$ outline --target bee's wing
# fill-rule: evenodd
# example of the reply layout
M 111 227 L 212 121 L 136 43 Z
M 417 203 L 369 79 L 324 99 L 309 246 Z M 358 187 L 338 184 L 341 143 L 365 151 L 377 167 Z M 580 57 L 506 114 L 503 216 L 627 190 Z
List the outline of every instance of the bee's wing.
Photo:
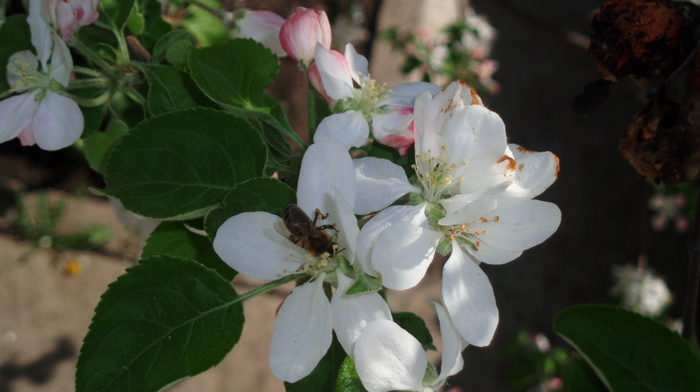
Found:
M 279 220 L 280 221 L 275 221 L 273 224 L 274 229 L 281 235 L 285 238 L 289 239 L 289 240 L 294 242 L 294 239 L 293 239 L 291 234 L 287 228 L 286 227 L 283 221 Z

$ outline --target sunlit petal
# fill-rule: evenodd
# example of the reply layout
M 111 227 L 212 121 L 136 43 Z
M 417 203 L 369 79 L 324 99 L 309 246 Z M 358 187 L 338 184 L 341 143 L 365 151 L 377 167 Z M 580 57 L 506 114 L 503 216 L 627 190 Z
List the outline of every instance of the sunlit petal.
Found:
M 275 322 L 270 352 L 270 367 L 274 375 L 281 380 L 289 382 L 295 382 L 306 376 L 313 370 L 329 348 L 332 340 L 332 314 L 330 304 L 323 290 L 323 273 L 316 280 L 297 287 L 285 300 L 279 311 Z

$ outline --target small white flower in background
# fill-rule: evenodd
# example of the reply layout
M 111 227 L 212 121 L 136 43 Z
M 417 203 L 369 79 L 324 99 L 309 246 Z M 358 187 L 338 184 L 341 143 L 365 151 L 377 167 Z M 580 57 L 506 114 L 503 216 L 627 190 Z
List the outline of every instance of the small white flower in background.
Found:
M 357 53 L 351 44 L 346 44 L 345 55 L 327 49 L 320 45 L 316 45 L 316 60 L 309 70 L 309 78 L 313 86 L 331 103 L 334 114 L 324 118 L 317 128 L 314 138 L 315 141 L 330 139 L 337 140 L 349 146 L 360 147 L 366 143 L 371 131 L 375 139 L 380 143 L 397 149 L 402 156 L 413 143 L 413 104 L 417 95 L 425 91 L 435 94 L 440 90 L 439 86 L 423 82 L 406 83 L 388 89 L 380 85 L 369 76 L 367 59 Z
M 613 265 L 612 270 L 616 283 L 611 290 L 612 295 L 621 297 L 623 306 L 645 316 L 656 317 L 660 316 L 672 302 L 672 296 L 664 280 L 647 268 L 629 265 L 621 266 L 617 265 Z
M 461 38 L 461 43 L 474 60 L 482 60 L 490 55 L 497 35 L 496 31 L 483 16 L 476 14 L 472 8 L 468 7 L 465 12 L 465 24 L 470 27 L 464 33 Z
M 408 391 L 431 392 L 440 390 L 448 377 L 461 371 L 463 364 L 461 353 L 467 345 L 453 325 L 448 314 L 440 304 L 433 303 L 439 319 L 443 344 L 441 370 L 438 375 L 432 365 L 428 363 L 426 355 L 420 343 L 409 333 L 390 320 L 378 320 L 369 322 L 356 343 L 354 355 L 355 366 L 363 386 L 370 392 Z
M 287 54 L 282 47 L 279 36 L 281 27 L 285 21 L 283 17 L 273 12 L 265 11 L 239 10 L 234 13 L 235 27 L 231 32 L 232 38 L 250 38 L 262 44 L 279 57 L 285 57 Z
M 659 192 L 649 200 L 649 208 L 655 213 L 651 220 L 651 226 L 656 231 L 661 231 L 665 230 L 669 222 L 673 222 L 676 230 L 681 233 L 687 232 L 690 227 L 690 221 L 683 213 L 683 209 L 687 203 L 685 195 L 681 193 L 673 195 L 666 195 Z
M 388 306 L 377 292 L 368 292 L 350 295 L 346 293 L 353 281 L 344 267 L 355 260 L 356 241 L 359 230 L 353 211 L 355 192 L 354 170 L 347 148 L 335 141 L 328 140 L 310 145 L 303 159 L 298 183 L 297 204 L 311 219 L 317 218 L 316 227 L 332 225 L 333 229 L 327 229 L 333 240 L 333 249 L 318 254 L 294 243 L 281 218 L 265 212 L 246 212 L 228 219 L 218 230 L 213 243 L 216 253 L 230 266 L 241 273 L 260 280 L 272 280 L 296 273 L 306 273 L 310 278 L 306 283 L 295 288 L 282 304 L 275 322 L 270 354 L 270 367 L 274 375 L 283 381 L 295 382 L 310 374 L 331 345 L 333 329 L 346 352 L 351 356 L 356 340 L 368 322 L 377 319 L 392 319 Z M 324 281 L 338 282 L 330 303 L 323 288 Z
M 37 51 L 37 56 L 29 51 L 23 51 L 13 54 L 8 60 L 7 79 L 12 91 L 20 94 L 0 101 L 0 143 L 18 137 L 23 145 L 36 145 L 45 150 L 57 150 L 73 144 L 82 134 L 84 123 L 82 112 L 74 101 L 58 93 L 68 85 L 72 68 L 72 59 L 66 45 L 42 17 L 41 0 L 31 0 L 30 5 L 30 12 L 27 19 L 31 33 L 31 40 Z
M 382 209 L 403 192 L 410 192 L 413 205 L 389 207 L 383 210 L 365 224 L 358 240 L 358 260 L 369 260 L 385 287 L 400 290 L 409 289 L 421 281 L 436 252 L 450 256 L 443 269 L 442 300 L 459 332 L 471 345 L 484 346 L 490 343 L 498 322 L 498 311 L 490 282 L 478 265 L 481 261 L 490 264 L 504 264 L 520 256 L 522 252 L 542 242 L 554 233 L 559 225 L 561 214 L 556 205 L 534 199 L 555 181 L 558 173 L 558 159 L 552 153 L 528 151 L 519 146 L 507 144 L 504 124 L 499 116 L 484 107 L 473 89 L 462 82 L 454 82 L 434 97 L 426 92 L 417 97 L 415 107 L 416 186 L 409 184 L 402 169 L 389 161 L 375 158 L 361 158 L 355 160 L 358 195 L 355 206 L 355 214 L 365 214 Z M 388 194 L 387 198 L 365 197 L 382 191 Z

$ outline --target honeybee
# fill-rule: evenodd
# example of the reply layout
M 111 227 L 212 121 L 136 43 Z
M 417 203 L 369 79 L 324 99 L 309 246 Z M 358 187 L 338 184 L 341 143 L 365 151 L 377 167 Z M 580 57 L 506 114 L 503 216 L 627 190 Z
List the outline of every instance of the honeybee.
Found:
M 328 214 L 322 215 L 320 211 L 316 208 L 313 221 L 299 206 L 293 204 L 289 204 L 283 208 L 282 219 L 286 228 L 291 234 L 287 235 L 278 230 L 276 230 L 296 245 L 303 248 L 314 256 L 318 257 L 325 253 L 333 254 L 335 244 L 330 234 L 325 231 L 329 229 L 339 231 L 332 225 L 326 225 L 316 226 L 316 223 L 319 218 L 326 219 Z

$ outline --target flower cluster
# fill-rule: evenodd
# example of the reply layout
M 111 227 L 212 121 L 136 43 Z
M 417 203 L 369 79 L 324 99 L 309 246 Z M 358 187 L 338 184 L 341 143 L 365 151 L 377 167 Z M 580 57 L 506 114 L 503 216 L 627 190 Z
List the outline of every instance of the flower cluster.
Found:
M 71 39 L 77 28 L 94 22 L 98 16 L 96 9 L 98 0 L 75 0 L 70 2 L 31 0 L 29 4 L 30 10 L 27 20 L 30 28 L 31 38 L 36 54 L 26 50 L 13 54 L 9 59 L 7 67 L 7 79 L 13 92 L 18 94 L 0 102 L 0 143 L 18 137 L 23 145 L 37 145 L 45 150 L 57 150 L 73 144 L 82 134 L 84 121 L 82 113 L 75 101 L 62 95 L 70 80 L 73 64 L 71 55 L 65 42 Z
M 499 67 L 498 62 L 489 57 L 496 37 L 496 31 L 483 16 L 477 15 L 471 7 L 467 6 L 463 18 L 449 25 L 437 36 L 431 33 L 424 26 L 405 31 L 394 28 L 382 32 L 380 36 L 390 42 L 395 49 L 400 50 L 408 57 L 402 66 L 402 71 L 407 74 L 417 70 L 421 72 L 423 80 L 434 80 L 441 84 L 456 79 L 465 80 L 476 88 L 478 92 L 495 94 L 499 91 L 499 85 L 492 77 Z
M 349 44 L 343 54 L 329 50 L 323 14 L 301 9 L 281 25 L 279 34 L 284 50 L 307 69 L 310 80 L 334 111 L 319 124 L 313 143 L 303 155 L 297 190 L 297 204 L 286 206 L 280 217 L 266 212 L 247 212 L 229 218 L 219 229 L 214 240 L 214 251 L 233 268 L 256 279 L 271 280 L 297 274 L 302 282 L 281 305 L 275 324 L 270 355 L 272 373 L 282 380 L 294 383 L 310 373 L 330 346 L 333 333 L 354 362 L 361 381 L 368 391 L 439 391 L 448 377 L 463 368 L 461 353 L 468 344 L 484 346 L 491 342 L 499 319 L 493 290 L 479 263 L 505 264 L 552 235 L 560 223 L 560 210 L 553 204 L 533 199 L 554 183 L 560 167 L 556 155 L 530 151 L 508 142 L 502 119 L 483 105 L 475 90 L 464 82 L 454 82 L 443 90 L 429 83 L 414 83 L 386 89 L 369 77 L 366 60 Z M 442 304 L 434 303 L 443 338 L 442 367 L 439 373 L 428 362 L 419 341 L 393 321 L 391 311 L 378 291 L 385 289 L 406 290 L 418 285 L 436 254 L 449 256 L 443 268 Z M 352 158 L 349 149 L 371 142 L 370 130 L 376 141 L 396 147 L 402 154 L 415 145 L 414 174 L 409 181 L 403 168 L 388 160 L 374 157 Z M 357 217 L 376 213 L 360 227 Z M 408 195 L 408 204 L 392 205 L 399 199 Z

